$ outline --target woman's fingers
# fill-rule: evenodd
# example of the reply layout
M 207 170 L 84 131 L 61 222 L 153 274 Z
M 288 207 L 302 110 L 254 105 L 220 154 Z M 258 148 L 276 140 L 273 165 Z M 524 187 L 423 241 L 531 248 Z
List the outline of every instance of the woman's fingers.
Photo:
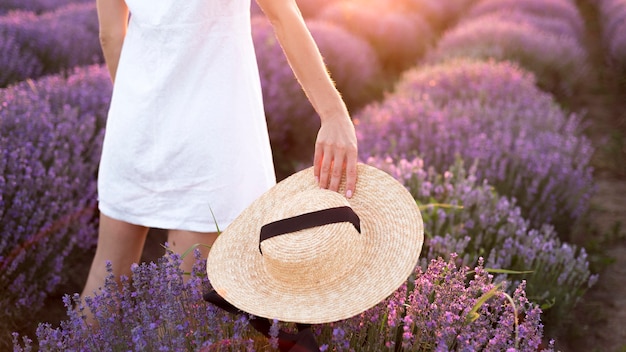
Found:
M 357 155 L 356 150 L 348 150 L 344 147 L 328 146 L 317 145 L 314 160 L 314 173 L 320 187 L 334 191 L 338 191 L 345 173 L 345 195 L 349 198 L 354 194 L 357 177 Z
M 323 156 L 324 155 L 322 146 L 320 143 L 316 143 L 315 147 L 314 156 L 314 175 L 317 183 L 322 189 L 321 176 L 321 172 Z
M 343 173 L 344 165 L 344 152 L 340 150 L 333 155 L 333 160 L 330 168 L 328 172 L 329 174 L 329 183 L 328 188 L 333 191 L 338 191 L 341 181 Z
M 329 177 L 332 164 L 332 155 L 324 150 L 322 150 L 322 156 L 319 162 L 319 167 L 320 171 L 319 178 L 319 184 L 320 188 L 324 188 L 324 189 L 328 188 L 329 181 L 330 177 Z
M 346 175 L 346 197 L 351 198 L 355 191 L 357 179 L 357 153 L 355 149 L 347 154 L 345 169 Z
M 329 189 L 333 191 L 338 191 L 345 174 L 345 195 L 349 198 L 354 194 L 356 185 L 357 171 L 357 140 L 354 127 L 349 117 L 338 118 L 322 121 L 322 125 L 318 133 L 315 146 L 314 163 L 314 173 L 320 187 Z

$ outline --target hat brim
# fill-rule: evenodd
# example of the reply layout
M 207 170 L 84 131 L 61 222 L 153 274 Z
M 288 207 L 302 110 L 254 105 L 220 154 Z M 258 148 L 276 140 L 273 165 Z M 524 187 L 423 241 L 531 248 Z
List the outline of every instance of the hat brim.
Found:
M 362 232 L 365 237 L 366 250 L 354 267 L 352 274 L 340 282 L 323 285 L 306 284 L 288 287 L 274 280 L 265 270 L 262 255 L 259 251 L 259 233 L 267 212 L 284 204 L 285 200 L 297 193 L 320 188 L 314 181 L 313 168 L 303 170 L 281 181 L 256 200 L 237 217 L 218 237 L 211 249 L 207 261 L 207 274 L 213 288 L 227 301 L 238 308 L 253 315 L 282 321 L 315 324 L 342 320 L 361 313 L 379 303 L 400 287 L 413 271 L 419 258 L 423 242 L 423 224 L 421 215 L 414 199 L 402 184 L 386 173 L 371 166 L 358 164 L 358 179 L 354 195 L 347 201 L 361 219 Z

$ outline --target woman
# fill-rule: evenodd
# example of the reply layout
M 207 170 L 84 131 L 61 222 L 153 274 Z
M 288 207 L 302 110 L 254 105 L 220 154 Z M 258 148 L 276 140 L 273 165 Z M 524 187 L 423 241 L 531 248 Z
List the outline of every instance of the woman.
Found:
M 107 273 L 105 263 L 111 261 L 115 276 L 130 275 L 130 265 L 139 261 L 149 227 L 168 228 L 168 244 L 175 253 L 182 253 L 197 243 L 212 245 L 219 227 L 224 228 L 250 203 L 275 183 L 271 153 L 263 111 L 260 85 L 250 30 L 250 0 L 160 0 L 155 2 L 143 0 L 97 0 L 101 45 L 114 87 L 101 160 L 98 185 L 101 216 L 97 249 L 82 296 L 91 295 L 102 286 Z M 257 0 L 258 4 L 271 21 L 277 37 L 296 76 L 321 119 L 313 160 L 315 177 L 320 187 L 338 191 L 341 178 L 346 177 L 346 197 L 352 197 L 356 181 L 357 146 L 354 128 L 345 105 L 330 79 L 318 49 L 309 32 L 294 0 Z M 182 262 L 182 270 L 190 271 L 194 260 L 191 255 Z

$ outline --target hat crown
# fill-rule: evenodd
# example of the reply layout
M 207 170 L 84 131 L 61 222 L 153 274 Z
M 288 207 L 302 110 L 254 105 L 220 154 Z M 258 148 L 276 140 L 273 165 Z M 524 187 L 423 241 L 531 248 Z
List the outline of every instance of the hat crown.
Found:
M 263 264 L 267 274 L 278 282 L 290 287 L 296 287 L 302 285 L 304 281 L 308 284 L 321 285 L 330 284 L 349 275 L 365 250 L 364 234 L 359 232 L 354 225 L 347 221 L 317 226 L 284 234 L 264 240 L 260 245 L 263 255 Z M 338 193 L 327 190 L 317 189 L 299 193 L 274 209 L 264 222 L 266 224 L 310 213 L 333 208 L 350 206 L 346 198 Z

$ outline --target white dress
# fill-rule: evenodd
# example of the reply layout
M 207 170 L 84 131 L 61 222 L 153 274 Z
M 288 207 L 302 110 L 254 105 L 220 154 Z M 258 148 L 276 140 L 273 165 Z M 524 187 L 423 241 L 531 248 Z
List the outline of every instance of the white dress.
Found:
M 276 183 L 262 100 L 260 82 L 250 29 L 250 0 L 126 0 L 131 16 L 119 63 L 108 117 L 98 180 L 99 208 L 107 216 L 131 223 L 150 227 L 207 232 L 224 229 L 247 205 Z

